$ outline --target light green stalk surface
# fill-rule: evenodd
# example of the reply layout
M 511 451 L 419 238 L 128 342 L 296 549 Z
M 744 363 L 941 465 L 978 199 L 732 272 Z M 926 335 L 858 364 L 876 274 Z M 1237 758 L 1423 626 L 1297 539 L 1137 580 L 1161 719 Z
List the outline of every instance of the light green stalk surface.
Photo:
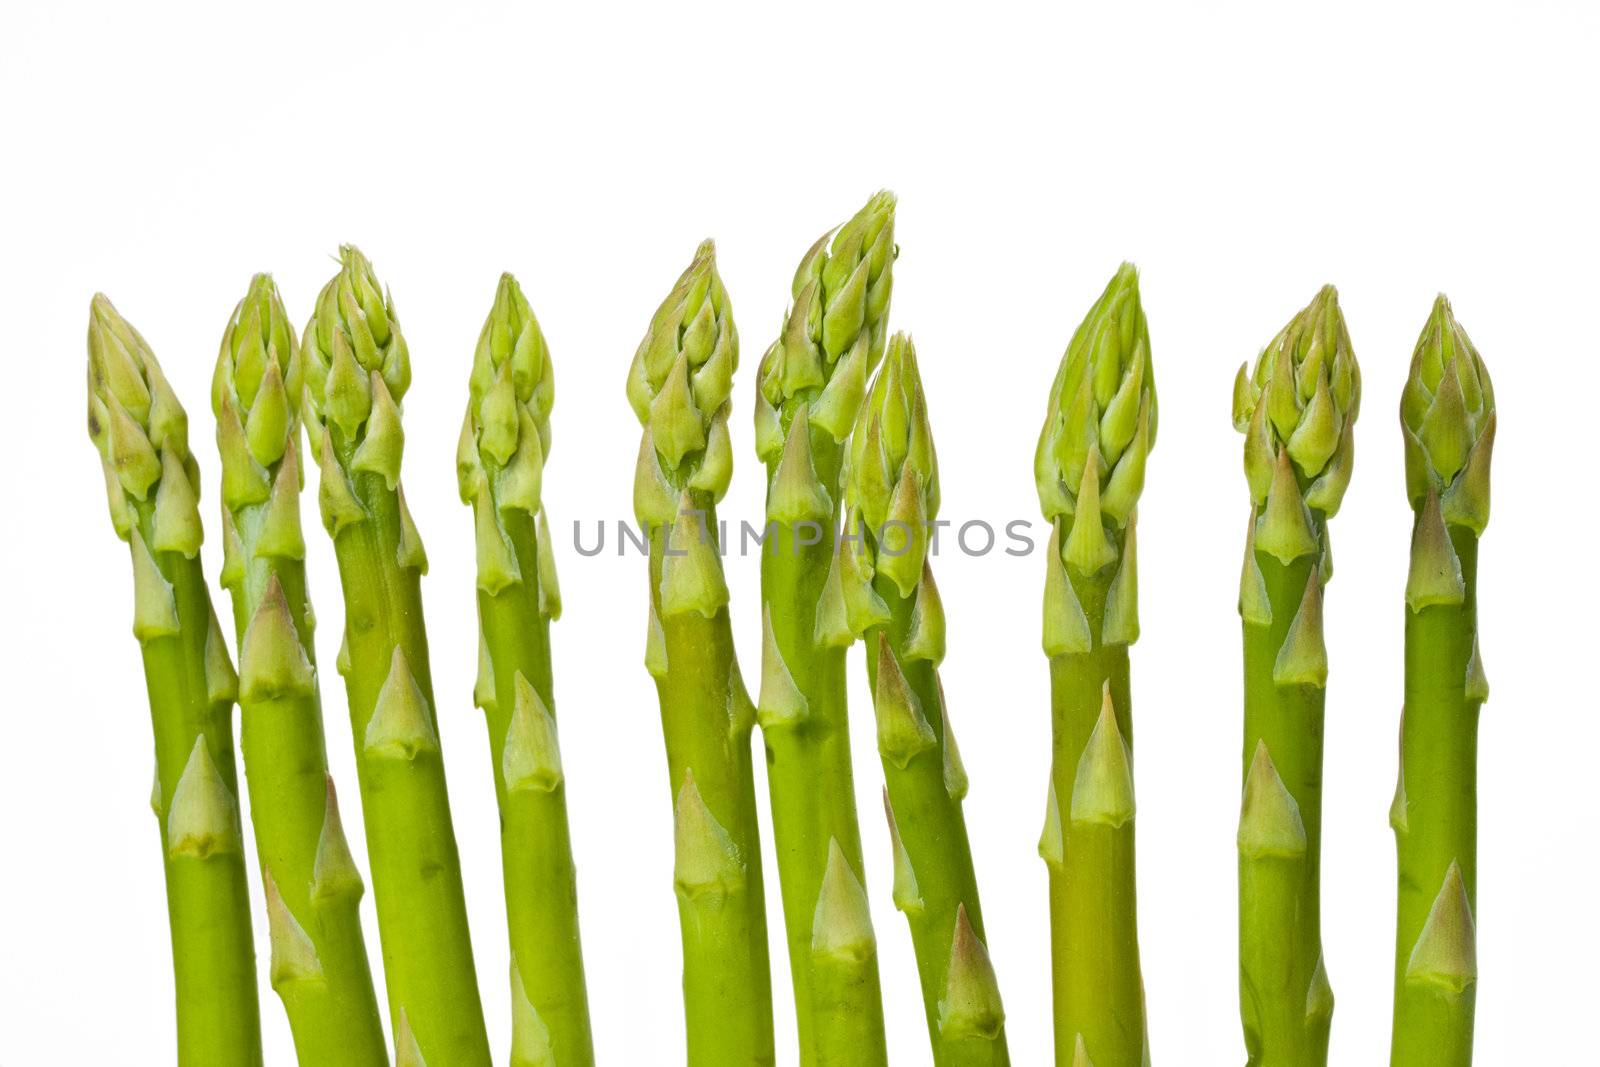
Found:
M 501 277 L 492 311 L 480 334 L 470 380 L 470 397 L 457 456 L 460 493 L 475 513 L 480 653 L 475 701 L 486 713 L 500 819 L 504 884 L 512 957 L 512 1067 L 590 1067 L 594 1061 L 576 903 L 576 882 L 555 716 L 549 623 L 561 612 L 554 560 L 541 494 L 543 466 L 549 451 L 554 372 L 539 324 L 514 277 Z
M 1043 647 L 1051 662 L 1052 770 L 1039 852 L 1049 868 L 1055 1057 L 1062 1066 L 1090 1059 L 1099 1067 L 1137 1067 L 1150 1061 L 1136 921 L 1132 739 L 1128 648 L 1138 635 L 1135 524 L 1149 450 L 1156 440 L 1157 410 L 1148 333 L 1134 268 L 1124 263 L 1079 327 L 1059 364 L 1035 458 L 1035 474 L 1042 510 L 1052 523 L 1044 598 Z
M 841 628 L 866 639 L 894 863 L 894 901 L 910 923 L 934 1061 L 940 1067 L 992 1067 L 1009 1063 L 1000 991 L 985 943 L 977 885 L 961 803 L 969 786 L 950 723 L 937 668 L 945 653 L 945 617 L 929 561 L 931 528 L 939 503 L 938 471 L 914 346 L 903 334 L 896 334 L 856 421 L 843 480 L 843 498 L 850 528 L 864 536 L 846 549 L 825 603 L 831 611 L 818 614 L 831 634 Z
M 1476 979 L 1476 766 L 1479 711 L 1489 692 L 1478 644 L 1476 588 L 1478 541 L 1489 518 L 1490 470 L 1496 420 L 1493 390 L 1486 367 L 1441 295 L 1417 344 L 1401 403 L 1408 495 L 1415 514 L 1406 597 L 1405 696 L 1401 731 L 1400 774 L 1391 816 L 1398 851 L 1398 896 L 1394 1012 L 1391 1059 L 1393 1067 L 1470 1067 L 1472 1056 Z
M 1334 1002 L 1323 959 L 1320 935 L 1320 856 L 1324 699 L 1328 665 L 1322 623 L 1322 592 L 1333 571 L 1326 521 L 1337 512 L 1354 466 L 1353 429 L 1359 411 L 1360 375 L 1334 289 L 1326 286 L 1261 353 L 1251 374 L 1241 365 L 1235 384 L 1232 421 L 1245 436 L 1244 466 L 1252 504 L 1238 605 L 1242 620 L 1245 704 L 1243 757 L 1244 783 L 1238 837 L 1241 1013 L 1250 1065 L 1300 1067 L 1325 1064 Z
M 403 441 L 399 402 L 410 383 L 409 355 L 393 305 L 360 252 L 348 246 L 341 250 L 341 270 L 321 291 L 302 343 L 305 383 L 303 416 L 321 468 L 319 500 L 324 525 L 333 539 L 346 607 L 346 628 L 338 665 L 346 683 L 398 1064 L 487 1065 L 490 1057 L 473 961 L 459 862 L 449 809 L 420 590 L 427 559 L 399 483 Z
M 92 300 L 88 336 L 88 429 L 101 458 L 113 527 L 130 546 L 134 587 L 134 634 L 141 646 L 155 742 L 156 770 L 151 802 L 160 825 L 176 994 L 178 1063 L 183 1067 L 238 1067 L 262 1063 L 258 1003 L 231 722 L 237 682 L 201 569 L 198 469 L 187 445 L 187 417 L 148 345 L 101 294 Z
M 767 636 L 759 714 L 767 756 L 771 804 L 803 1067 L 828 1064 L 873 1065 L 887 1061 L 875 940 L 866 903 L 860 834 L 856 815 L 847 718 L 845 656 L 849 631 L 822 632 L 820 613 L 836 557 L 840 504 L 836 496 L 845 446 L 872 372 L 883 355 L 892 285 L 894 197 L 880 192 L 847 223 L 816 241 L 797 269 L 782 333 L 763 356 L 757 382 L 756 449 L 768 468 L 767 527 L 762 560 L 763 625 Z M 768 691 L 774 677 L 791 683 Z
M 241 746 L 266 897 L 271 949 L 270 981 L 284 1003 L 301 1065 L 380 1065 L 389 1062 L 358 911 L 364 885 L 346 844 L 327 761 L 313 637 L 315 622 L 307 590 L 299 500 L 303 483 L 300 408 L 303 369 L 297 343 L 274 283 L 265 275 L 257 275 L 231 317 L 221 345 L 211 392 L 222 471 L 224 565 L 220 583 L 231 593 L 240 664 Z
M 732 479 L 732 454 L 727 425 L 739 345 L 728 297 L 716 270 L 714 247 L 707 240 L 656 312 L 629 371 L 626 395 L 643 428 L 634 487 L 634 512 L 650 534 L 649 607 L 645 665 L 656 682 L 675 811 L 675 885 L 680 913 L 688 1064 L 692 1067 L 732 1067 L 775 1063 L 770 974 L 751 750 L 754 713 L 735 658 L 715 507 Z

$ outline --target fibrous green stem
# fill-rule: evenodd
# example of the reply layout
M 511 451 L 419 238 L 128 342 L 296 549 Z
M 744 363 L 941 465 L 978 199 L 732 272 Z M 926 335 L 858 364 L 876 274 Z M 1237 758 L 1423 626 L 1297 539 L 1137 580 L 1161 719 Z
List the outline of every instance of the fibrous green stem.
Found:
M 832 531 L 825 523 L 772 525 L 762 548 L 763 603 L 775 645 L 805 703 L 806 713 L 794 721 L 763 726 L 772 813 L 803 1065 L 884 1063 L 887 1055 L 875 945 L 853 945 L 847 952 L 817 951 L 817 919 L 831 854 L 837 849 L 856 884 L 864 885 L 864 867 L 855 804 L 847 715 L 845 649 L 819 644 L 813 636 L 817 609 L 833 556 Z M 838 483 L 837 447 L 821 433 L 814 433 L 813 444 L 818 480 L 825 485 Z
M 334 540 L 346 608 L 346 681 L 392 1023 L 398 1033 L 407 1027 L 430 1067 L 490 1063 L 490 1055 L 473 961 L 464 895 L 439 743 L 418 570 L 397 562 L 403 526 L 398 497 L 377 474 L 356 473 L 350 484 L 367 517 L 337 533 Z M 396 730 L 372 729 L 381 698 Z M 353 449 L 332 426 L 333 447 L 342 451 L 346 470 Z
M 1471 943 L 1476 913 L 1476 778 L 1478 721 L 1483 696 L 1469 689 L 1476 649 L 1476 591 L 1477 535 L 1464 526 L 1449 529 L 1464 583 L 1465 598 L 1461 604 L 1438 604 L 1405 613 L 1405 702 L 1402 721 L 1401 783 L 1392 817 L 1398 851 L 1398 897 L 1394 1016 L 1391 1062 L 1395 1067 L 1471 1067 L 1476 985 L 1474 967 L 1431 966 L 1433 954 L 1449 948 L 1451 958 L 1470 959 L 1460 946 Z
M 156 747 L 162 837 L 177 1002 L 178 1062 L 182 1067 L 210 1067 L 217 1064 L 260 1065 L 262 1058 L 255 959 L 238 808 L 230 692 L 220 698 L 209 690 L 206 667 L 208 634 L 220 641 L 199 559 L 186 559 L 180 552 L 153 552 L 156 567 L 171 586 L 179 627 L 178 633 L 146 639 L 141 644 Z M 231 834 L 219 823 L 216 834 L 203 840 L 173 840 L 173 807 L 187 770 L 200 754 L 228 794 Z M 142 514 L 140 525 L 148 531 L 148 517 Z
M 656 681 L 676 819 L 675 880 L 682 933 L 688 1065 L 692 1067 L 734 1067 L 775 1063 L 770 974 L 751 752 L 752 709 L 735 660 L 729 613 L 724 603 L 710 617 L 698 610 L 673 611 L 662 599 L 662 578 L 670 537 L 672 553 L 680 557 L 696 551 L 684 537 L 713 537 L 717 522 L 710 501 L 696 501 L 704 507 L 705 530 L 695 530 L 697 522 L 652 530 L 650 570 L 652 631 L 651 669 Z
M 1243 765 L 1248 783 L 1258 748 L 1263 745 L 1304 829 L 1299 848 L 1251 851 L 1241 845 L 1239 875 L 1241 1012 L 1251 1067 L 1311 1067 L 1326 1063 L 1333 1002 L 1323 967 L 1320 934 L 1320 832 L 1324 705 L 1324 688 L 1312 684 L 1275 684 L 1274 668 L 1313 577 L 1315 560 L 1306 556 L 1286 565 L 1264 552 L 1255 553 L 1271 608 L 1271 623 L 1263 625 L 1246 620 L 1243 625 L 1245 714 Z
M 512 1062 L 517 1067 L 545 1062 L 534 1057 L 541 1047 L 555 1064 L 583 1067 L 594 1062 L 576 904 L 576 876 L 572 856 L 563 773 L 558 762 L 534 742 L 522 747 L 544 771 L 507 780 L 507 745 L 515 714 L 555 716 L 549 617 L 538 579 L 540 543 L 534 518 L 523 512 L 501 512 L 501 522 L 523 578 L 492 595 L 479 587 L 478 604 L 484 644 L 492 667 L 494 699 L 486 708 L 497 795 L 500 802 L 503 872 L 514 967 L 513 995 L 521 988 L 526 1004 L 514 1004 L 513 1010 L 531 1012 L 514 1042 Z M 531 708 L 524 694 L 519 712 L 519 677 L 539 698 Z
M 1057 654 L 1050 657 L 1052 725 L 1052 813 L 1048 813 L 1044 850 L 1049 869 L 1056 1063 L 1070 1065 L 1081 1041 L 1097 1067 L 1147 1063 L 1144 1000 L 1137 938 L 1133 811 L 1104 813 L 1102 805 L 1085 803 L 1093 788 L 1079 771 L 1109 695 L 1119 736 L 1130 750 L 1132 739 L 1128 643 L 1107 643 L 1102 639 L 1111 572 L 1086 577 L 1067 571 L 1093 643 L 1089 651 Z M 1052 825 L 1059 825 L 1060 840 L 1049 841 Z
M 884 650 L 889 651 L 933 738 L 933 744 L 907 752 L 904 767 L 893 752 L 882 755 L 887 804 L 897 840 L 896 904 L 908 918 L 920 977 L 926 1022 L 937 1067 L 999 1067 L 1010 1063 L 999 1000 L 987 958 L 987 941 L 962 805 L 968 783 L 951 735 L 936 663 L 910 647 L 916 626 L 917 595 L 903 596 L 894 582 L 879 574 L 873 586 L 890 611 L 890 622 L 867 636 L 867 666 L 874 693 L 880 691 Z M 984 1002 L 966 1013 L 956 1001 L 967 996 Z

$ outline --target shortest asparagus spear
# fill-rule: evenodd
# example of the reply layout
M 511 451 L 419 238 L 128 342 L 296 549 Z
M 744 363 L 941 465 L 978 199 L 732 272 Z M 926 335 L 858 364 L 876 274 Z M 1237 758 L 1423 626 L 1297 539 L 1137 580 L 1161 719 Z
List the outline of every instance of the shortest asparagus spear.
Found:
M 918 962 L 926 1020 L 936 1065 L 996 1065 L 1009 1063 L 1000 993 L 984 941 L 977 885 L 961 803 L 968 786 L 937 672 L 945 650 L 945 620 L 930 562 L 929 530 L 940 502 L 937 466 L 914 345 L 903 333 L 894 335 L 849 440 L 849 459 L 842 478 L 848 521 L 863 537 L 836 554 L 818 630 L 866 636 L 868 670 L 875 696 L 879 748 L 886 785 L 884 797 L 894 851 L 894 903 L 907 917 Z
M 89 331 L 89 433 L 101 456 L 113 527 L 130 548 L 133 568 L 134 634 L 141 646 L 156 748 L 156 779 L 151 801 L 160 822 L 176 989 L 178 1060 L 181 1067 L 250 1065 L 262 1063 L 258 1002 L 230 714 L 238 684 L 202 573 L 198 470 L 187 443 L 187 418 L 147 343 L 101 294 L 92 300 Z
M 1496 421 L 1494 397 L 1487 369 L 1443 296 L 1439 297 L 1416 347 L 1401 402 L 1408 496 L 1415 513 L 1405 615 L 1405 698 L 1401 730 L 1401 766 L 1391 818 L 1398 852 L 1398 895 L 1392 1062 L 1395 1067 L 1467 1067 L 1471 1064 L 1477 972 L 1475 950 L 1477 812 L 1476 773 L 1479 711 L 1489 692 L 1478 642 L 1476 585 L 1478 542 L 1489 518 L 1489 476 Z

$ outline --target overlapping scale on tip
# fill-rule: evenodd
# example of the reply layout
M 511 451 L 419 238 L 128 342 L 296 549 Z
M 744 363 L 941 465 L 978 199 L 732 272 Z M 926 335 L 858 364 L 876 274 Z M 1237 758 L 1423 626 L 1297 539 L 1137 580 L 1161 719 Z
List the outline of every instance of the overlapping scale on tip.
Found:
M 764 463 L 776 460 L 797 414 L 804 410 L 811 424 L 827 432 L 836 441 L 842 441 L 854 422 L 868 379 L 883 355 L 893 281 L 895 196 L 886 190 L 875 194 L 848 222 L 818 239 L 798 265 L 791 288 L 792 301 L 779 336 L 764 354 L 758 374 L 756 407 L 757 451 Z
M 340 270 L 319 292 L 314 313 L 300 344 L 305 386 L 302 413 L 315 442 L 328 424 L 337 427 L 348 442 L 359 444 L 365 441 L 378 390 L 388 393 L 377 402 L 380 409 L 388 402 L 399 405 L 412 379 L 409 352 L 391 296 L 384 292 L 368 260 L 357 248 L 346 245 L 340 249 Z
M 97 294 L 91 302 L 88 336 L 88 431 L 102 459 L 110 514 L 118 536 L 126 540 L 142 525 L 150 552 L 178 552 L 191 559 L 198 553 L 201 541 L 198 467 L 189 449 L 187 418 L 148 344 L 104 296 Z
M 1445 522 L 1482 533 L 1489 516 L 1489 476 L 1496 423 L 1494 392 L 1488 371 L 1470 338 L 1456 320 L 1447 297 L 1439 295 L 1417 342 L 1399 407 L 1405 446 L 1408 497 L 1419 511 L 1432 493 L 1438 495 Z
M 1145 464 L 1156 437 L 1157 409 L 1148 329 L 1140 298 L 1137 270 L 1124 262 L 1074 334 L 1058 367 L 1035 455 L 1035 477 L 1041 508 L 1047 519 L 1062 519 L 1068 531 L 1078 530 L 1066 543 L 1096 548 L 1077 561 L 1084 573 L 1097 572 L 1115 559 L 1115 544 L 1106 552 L 1103 531 L 1119 532 L 1132 520 L 1143 487 Z
M 1242 365 L 1235 380 L 1232 415 L 1235 428 L 1245 435 L 1244 463 L 1253 503 L 1263 509 L 1286 457 L 1301 501 L 1325 519 L 1338 512 L 1353 466 L 1353 427 L 1359 412 L 1361 388 L 1360 372 L 1334 287 L 1325 285 L 1259 355 L 1248 372 Z
M 862 564 L 892 579 L 905 597 L 914 594 L 922 577 L 929 548 L 928 529 L 939 508 L 939 481 L 936 457 L 914 345 L 909 337 L 899 332 L 890 340 L 880 369 L 857 415 L 842 476 L 844 506 L 853 523 L 872 535 L 858 549 L 868 555 Z
M 506 272 L 499 280 L 492 308 L 479 334 L 469 381 L 469 399 L 457 456 L 457 473 L 461 500 L 472 504 L 485 488 L 498 508 L 522 510 L 533 516 L 540 510 L 543 467 L 551 445 L 550 417 L 554 398 L 553 368 L 547 344 L 534 312 L 514 276 Z
M 714 504 L 726 493 L 733 467 L 727 426 L 733 375 L 738 363 L 738 338 L 729 297 L 717 271 L 713 241 L 705 240 L 653 317 L 635 355 L 626 382 L 627 397 L 649 440 L 650 451 L 641 450 L 640 478 L 651 478 L 651 488 L 664 499 L 687 488 L 706 493 Z M 665 517 L 650 514 L 641 518 L 658 522 Z

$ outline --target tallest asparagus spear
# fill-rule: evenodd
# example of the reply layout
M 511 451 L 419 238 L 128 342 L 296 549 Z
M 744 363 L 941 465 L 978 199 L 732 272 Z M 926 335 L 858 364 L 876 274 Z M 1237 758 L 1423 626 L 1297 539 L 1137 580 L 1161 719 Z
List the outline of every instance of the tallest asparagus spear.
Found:
M 1398 852 L 1398 900 L 1392 1067 L 1469 1067 L 1472 1057 L 1475 996 L 1476 772 L 1478 713 L 1489 692 L 1477 644 L 1477 542 L 1488 522 L 1490 466 L 1496 420 L 1492 384 L 1477 351 L 1441 295 L 1417 344 L 1401 403 L 1408 496 L 1415 511 L 1405 621 L 1405 696 L 1401 735 L 1401 771 L 1391 816 Z
M 1080 1047 L 1097 1067 L 1139 1067 L 1148 1060 L 1143 986 L 1136 927 L 1129 645 L 1138 637 L 1135 516 L 1157 420 L 1149 338 L 1134 267 L 1124 263 L 1077 330 L 1060 362 L 1036 455 L 1036 478 L 1042 509 L 1051 522 L 1044 607 L 1044 649 L 1050 658 L 1053 756 L 1046 822 L 1039 849 L 1049 868 L 1056 1062 L 1070 1064 Z
M 766 352 L 759 371 L 756 411 L 757 454 L 768 465 L 767 532 L 763 545 L 762 586 L 765 661 L 758 710 L 767 753 L 772 811 L 797 1016 L 801 1064 L 882 1064 L 886 1055 L 875 941 L 864 895 L 862 853 L 854 799 L 846 704 L 845 650 L 850 632 L 827 632 L 818 616 L 831 566 L 836 566 L 840 468 L 846 442 L 871 374 L 883 353 L 892 285 L 894 197 L 886 192 L 874 196 L 848 223 L 814 243 L 794 275 L 791 305 L 779 338 Z
M 222 467 L 223 585 L 231 593 L 240 652 L 241 744 L 267 904 L 272 955 L 270 975 L 288 1015 L 299 1061 L 308 1064 L 386 1065 L 387 1055 L 358 910 L 364 885 L 349 855 L 328 770 L 300 520 L 302 360 L 275 285 L 267 275 L 257 275 L 233 314 L 221 346 L 211 391 Z
M 490 1056 L 474 967 L 458 855 L 451 821 L 433 696 L 420 589 L 426 558 L 399 484 L 403 440 L 399 404 L 411 380 L 409 355 L 391 299 L 384 296 L 366 258 L 349 245 L 341 250 L 341 270 L 322 290 L 302 344 L 306 380 L 304 417 L 321 466 L 319 497 L 324 525 L 333 539 L 346 606 L 346 625 L 339 667 L 345 677 L 398 1062 L 443 1067 L 488 1065 Z
M 1320 849 L 1324 700 L 1328 664 L 1322 630 L 1322 588 L 1332 574 L 1327 522 L 1338 510 L 1353 468 L 1353 429 L 1359 409 L 1360 375 L 1334 289 L 1328 285 L 1263 350 L 1251 375 L 1241 366 L 1235 385 L 1232 419 L 1245 438 L 1244 465 L 1252 506 L 1238 605 L 1243 625 L 1245 696 L 1243 800 L 1238 835 L 1241 1012 L 1250 1064 L 1262 1067 L 1318 1067 L 1326 1063 L 1333 999 L 1323 962 L 1320 935 Z
M 178 1063 L 183 1067 L 260 1064 L 262 1056 L 253 948 L 240 825 L 231 716 L 236 680 L 201 572 L 198 471 L 187 443 L 187 418 L 148 345 L 101 294 L 92 301 L 89 334 L 89 432 L 102 458 L 113 527 L 131 549 L 135 611 L 133 631 L 141 646 L 155 740 L 156 780 L 151 802 L 160 821 L 176 994 Z

